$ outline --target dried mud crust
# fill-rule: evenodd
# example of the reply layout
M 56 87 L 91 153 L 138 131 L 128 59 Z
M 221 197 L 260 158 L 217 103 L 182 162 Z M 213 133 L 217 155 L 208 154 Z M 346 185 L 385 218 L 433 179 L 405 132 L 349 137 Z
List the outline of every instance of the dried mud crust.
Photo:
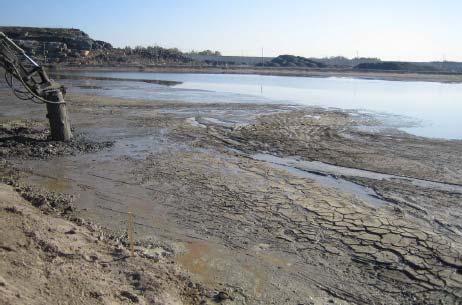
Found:
M 416 186 L 401 180 L 378 180 L 354 177 L 347 177 L 350 181 L 373 188 L 377 194 L 392 204 L 397 212 L 409 214 L 425 222 L 430 224 L 441 234 L 447 235 L 450 238 L 460 239 L 462 235 L 462 193 L 458 192 L 454 192 Z
M 353 117 L 348 113 L 340 111 L 321 111 L 317 113 L 310 111 L 297 110 L 289 112 L 260 116 L 255 123 L 237 128 L 224 128 L 215 126 L 209 129 L 209 133 L 229 146 L 252 152 L 267 152 L 282 156 L 299 156 L 306 160 L 315 160 L 342 166 L 364 169 L 386 173 L 458 184 L 462 184 L 462 141 L 450 141 L 424 138 L 412 136 L 394 129 L 377 132 L 363 131 L 355 127 L 367 125 L 380 125 L 372 121 Z
M 191 281 L 187 276 L 177 269 L 170 256 L 158 255 L 154 257 L 143 247 L 136 247 L 137 257 L 128 257 L 128 252 L 119 239 L 115 239 L 105 230 L 90 222 L 74 217 L 68 217 L 71 221 L 55 216 L 64 213 L 69 216 L 67 208 L 63 208 L 62 203 L 70 204 L 67 199 L 60 199 L 60 195 L 41 194 L 36 190 L 18 185 L 14 188 L 5 184 L 0 183 L 0 269 L 0 304 L 56 304 L 60 303 L 73 304 L 204 304 L 211 303 L 220 292 L 215 292 Z M 22 198 L 31 198 L 34 205 L 41 198 L 49 198 L 50 202 L 49 207 L 55 207 L 55 213 L 51 213 L 43 204 L 39 204 L 40 210 L 35 208 Z
M 55 156 L 70 155 L 74 155 L 78 153 L 83 153 L 94 152 L 112 146 L 113 142 L 97 142 L 88 140 L 82 135 L 76 135 L 71 141 L 67 142 L 54 141 L 50 139 L 49 130 L 42 122 L 32 121 L 8 121 L 0 123 L 0 158 L 29 158 L 46 159 Z
M 168 185 L 171 189 L 170 196 L 176 198 L 174 214 L 183 224 L 207 235 L 215 236 L 226 242 L 228 247 L 240 249 L 250 249 L 255 245 L 268 245 L 269 249 L 281 251 L 298 258 L 298 276 L 306 277 L 306 285 L 313 285 L 340 299 L 356 304 L 446 304 L 455 304 L 462 301 L 462 239 L 460 235 L 449 235 L 419 218 L 391 207 L 386 209 L 374 210 L 358 199 L 321 186 L 308 179 L 297 178 L 282 170 L 271 169 L 257 161 L 231 156 L 224 158 L 204 152 L 195 151 L 151 156 L 132 173 L 140 183 L 151 189 L 162 189 L 162 185 Z M 428 204 L 438 204 L 434 201 Z

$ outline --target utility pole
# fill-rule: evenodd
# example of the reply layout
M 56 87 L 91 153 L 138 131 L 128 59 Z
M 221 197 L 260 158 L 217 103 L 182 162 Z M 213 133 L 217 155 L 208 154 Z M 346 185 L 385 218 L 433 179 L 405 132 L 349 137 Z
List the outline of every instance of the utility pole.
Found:
M 43 53 L 44 63 L 48 62 L 47 61 L 46 57 L 46 53 L 45 42 L 43 42 Z
M 264 50 L 262 46 L 261 53 L 261 64 L 263 67 L 264 63 Z

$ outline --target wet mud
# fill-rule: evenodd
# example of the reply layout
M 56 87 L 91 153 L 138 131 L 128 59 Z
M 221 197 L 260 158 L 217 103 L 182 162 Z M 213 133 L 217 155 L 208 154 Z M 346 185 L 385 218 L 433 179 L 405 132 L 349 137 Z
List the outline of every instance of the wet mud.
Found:
M 60 80 L 64 79 L 67 80 L 88 80 L 111 81 L 125 81 L 138 82 L 142 82 L 161 85 L 168 86 L 173 86 L 181 84 L 181 82 L 164 80 L 139 79 L 127 78 L 117 78 L 105 77 L 91 76 L 79 75 L 70 73 L 66 74 L 60 73 L 58 74 L 52 75 L 55 79 Z
M 43 159 L 50 158 L 54 156 L 71 155 L 79 153 L 87 153 L 96 151 L 111 147 L 114 143 L 107 141 L 101 142 L 89 141 L 83 134 L 76 134 L 72 140 L 67 142 L 52 141 L 48 127 L 42 122 L 23 120 L 17 121 L 9 121 L 4 123 L 0 123 L 0 157 L 5 159 L 14 158 L 30 158 Z
M 9 158 L 10 167 L 21 174 L 21 182 L 74 195 L 74 205 L 81 216 L 95 221 L 115 232 L 123 232 L 128 210 L 135 214 L 136 238 L 154 240 L 172 251 L 178 264 L 190 273 L 193 278 L 219 291 L 212 302 L 228 304 L 460 304 L 462 297 L 462 230 L 461 226 L 462 142 L 414 137 L 394 129 L 369 130 L 357 126 L 380 126 L 380 121 L 370 116 L 353 115 L 345 111 L 272 105 L 210 104 L 124 100 L 90 96 L 70 95 L 70 108 L 74 127 L 94 141 L 114 141 L 112 148 L 81 154 L 57 156 L 45 160 Z M 4 112 L 0 119 L 7 122 L 21 116 L 38 120 L 42 110 L 34 107 L 32 113 L 16 108 L 9 115 Z M 0 98 L 0 108 L 9 109 L 10 98 L 4 93 Z M 336 167 L 309 168 L 304 162 L 313 161 Z M 271 160 L 254 157 L 259 154 L 275 157 Z M 274 164 L 282 159 L 293 163 Z

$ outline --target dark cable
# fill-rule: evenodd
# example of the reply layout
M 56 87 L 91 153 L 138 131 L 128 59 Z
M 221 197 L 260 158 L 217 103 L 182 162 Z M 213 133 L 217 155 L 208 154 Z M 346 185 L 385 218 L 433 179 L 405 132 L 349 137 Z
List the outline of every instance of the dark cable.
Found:
M 21 69 L 27 73 L 30 73 L 24 68 L 25 64 L 21 64 L 19 61 L 19 57 L 4 40 L 0 40 L 0 66 L 5 69 L 5 80 L 8 86 L 10 87 L 17 98 L 23 100 L 30 100 L 36 103 L 63 104 L 66 102 L 56 102 L 45 99 L 38 95 L 31 87 L 35 87 L 33 85 L 29 84 L 24 80 L 19 71 Z M 26 91 L 20 90 L 14 86 L 14 79 L 19 81 Z M 30 77 L 30 81 L 35 85 L 40 85 L 34 78 Z M 30 60 L 25 54 L 19 54 L 26 58 Z M 51 89 L 54 90 L 60 90 L 58 89 Z M 42 81 L 43 84 L 43 78 Z

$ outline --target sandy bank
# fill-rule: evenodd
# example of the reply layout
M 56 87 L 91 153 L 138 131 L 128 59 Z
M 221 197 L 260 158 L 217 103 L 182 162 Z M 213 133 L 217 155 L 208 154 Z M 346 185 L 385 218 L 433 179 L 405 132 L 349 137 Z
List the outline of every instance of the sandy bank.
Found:
M 41 203 L 37 194 L 32 194 L 30 189 L 21 189 L 21 194 L 33 198 L 33 203 L 26 201 L 10 186 L 0 183 L 0 304 L 197 304 L 207 299 L 206 294 L 213 296 L 213 292 L 209 292 L 200 286 L 193 283 L 179 271 L 165 250 L 161 248 L 145 248 L 137 245 L 137 257 L 129 257 L 129 252 L 121 242 L 107 235 L 105 231 L 90 222 L 80 219 L 58 216 L 64 212 L 50 207 L 53 202 Z

